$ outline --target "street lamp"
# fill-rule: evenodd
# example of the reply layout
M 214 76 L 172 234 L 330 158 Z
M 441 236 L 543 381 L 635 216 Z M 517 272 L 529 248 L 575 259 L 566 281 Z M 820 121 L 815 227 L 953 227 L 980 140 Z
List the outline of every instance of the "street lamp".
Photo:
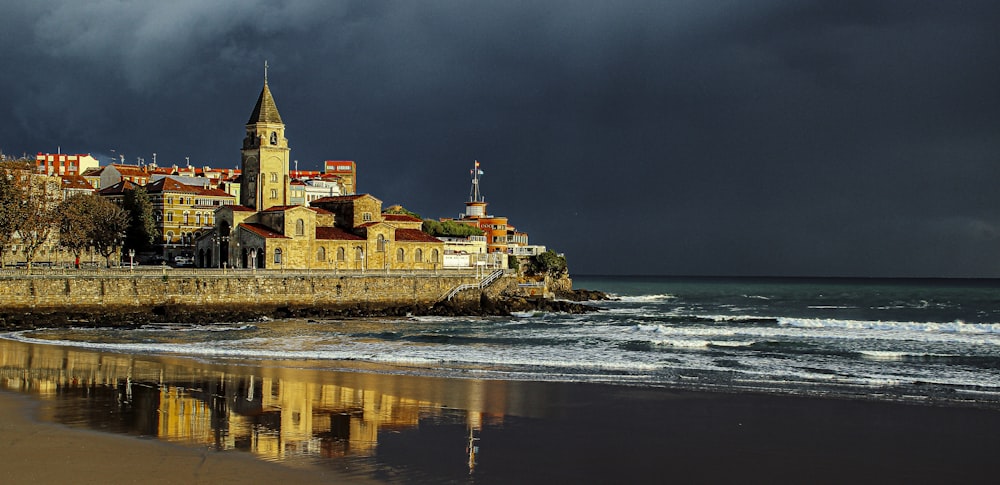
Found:
M 257 250 L 256 248 L 251 248 L 249 252 L 250 257 L 251 261 L 251 268 L 252 266 L 254 272 L 256 272 L 256 268 L 257 268 L 256 264 Z
M 130 258 L 130 271 L 134 271 L 134 263 L 135 249 L 129 249 L 128 253 Z

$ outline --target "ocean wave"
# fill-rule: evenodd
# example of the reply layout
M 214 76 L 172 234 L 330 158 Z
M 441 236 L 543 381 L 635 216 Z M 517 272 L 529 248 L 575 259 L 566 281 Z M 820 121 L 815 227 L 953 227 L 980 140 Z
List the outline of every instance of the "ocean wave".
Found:
M 968 323 L 958 320 L 946 323 L 934 322 L 911 322 L 823 319 L 805 318 L 777 317 L 778 325 L 810 329 L 839 329 L 862 330 L 903 331 L 913 332 L 1000 335 L 1000 324 L 994 323 Z
M 956 357 L 952 355 L 936 353 L 926 353 L 899 351 L 862 350 L 857 352 L 864 358 L 881 361 L 901 361 L 910 358 L 945 358 Z
M 620 302 L 631 303 L 637 303 L 656 302 L 674 299 L 677 297 L 672 294 L 652 294 L 650 295 L 622 296 L 620 295 L 611 295 Z

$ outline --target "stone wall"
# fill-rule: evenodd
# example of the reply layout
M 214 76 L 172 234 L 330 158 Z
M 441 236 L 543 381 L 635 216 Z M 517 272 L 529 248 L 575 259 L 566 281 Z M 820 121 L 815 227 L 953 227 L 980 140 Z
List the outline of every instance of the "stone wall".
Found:
M 54 311 L 99 312 L 106 309 L 125 310 L 139 310 L 173 306 L 206 309 L 214 307 L 242 309 L 287 307 L 294 308 L 342 308 L 361 305 L 376 307 L 431 305 L 441 300 L 450 290 L 458 285 L 478 282 L 474 275 L 436 275 L 432 274 L 374 275 L 299 274 L 260 271 L 253 273 L 228 274 L 201 272 L 189 275 L 151 272 L 145 274 L 85 276 L 81 275 L 0 277 L 0 307 L 5 313 Z M 461 295 L 465 298 L 479 298 L 478 290 L 474 295 Z

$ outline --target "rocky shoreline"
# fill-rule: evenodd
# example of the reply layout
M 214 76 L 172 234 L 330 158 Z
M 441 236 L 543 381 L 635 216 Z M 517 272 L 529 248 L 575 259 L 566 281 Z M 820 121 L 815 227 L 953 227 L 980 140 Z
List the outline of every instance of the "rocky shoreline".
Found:
M 10 331 L 49 327 L 85 326 L 90 327 L 125 327 L 153 323 L 201 323 L 258 321 L 272 319 L 299 318 L 319 319 L 424 316 L 508 316 L 517 312 L 559 312 L 579 314 L 601 311 L 598 307 L 581 302 L 610 299 L 604 292 L 588 290 L 572 290 L 557 293 L 558 299 L 515 297 L 506 296 L 491 298 L 484 294 L 476 301 L 441 301 L 429 307 L 425 305 L 382 305 L 367 303 L 331 307 L 259 306 L 159 306 L 139 310 L 133 307 L 105 307 L 100 313 L 75 311 L 71 309 L 53 309 L 30 312 L 9 312 L 0 310 L 0 331 Z

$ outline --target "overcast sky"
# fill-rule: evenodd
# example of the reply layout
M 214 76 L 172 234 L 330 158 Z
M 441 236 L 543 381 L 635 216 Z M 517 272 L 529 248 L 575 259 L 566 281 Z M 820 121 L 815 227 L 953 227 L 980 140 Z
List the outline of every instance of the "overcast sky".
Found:
M 262 86 L 264 59 L 270 64 L 269 81 L 299 169 L 318 169 L 327 158 L 357 160 L 359 190 L 431 217 L 458 216 L 469 193 L 469 169 L 477 158 L 485 172 L 482 186 L 491 213 L 505 216 L 533 242 L 564 252 L 576 274 L 931 276 L 1000 276 L 1000 1 L 771 0 L 531 1 L 253 1 L 3 0 L 0 28 L 0 150 L 7 154 L 49 152 L 92 153 L 106 164 L 113 153 L 160 163 L 238 167 L 245 124 Z

